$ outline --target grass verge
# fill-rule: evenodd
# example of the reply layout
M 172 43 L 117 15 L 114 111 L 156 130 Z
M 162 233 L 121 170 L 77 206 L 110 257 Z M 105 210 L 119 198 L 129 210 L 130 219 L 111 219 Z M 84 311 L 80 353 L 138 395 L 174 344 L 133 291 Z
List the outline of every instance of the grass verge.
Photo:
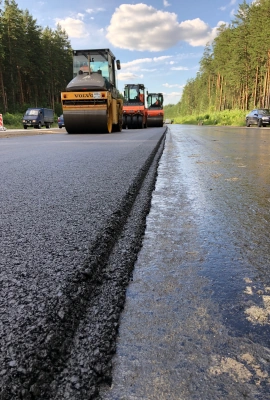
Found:
M 207 113 L 199 115 L 177 116 L 173 116 L 174 123 L 183 124 L 189 124 L 196 125 L 200 124 L 207 125 L 216 125 L 241 126 L 245 126 L 245 117 L 248 112 L 241 110 L 223 110 L 225 111 L 211 113 Z

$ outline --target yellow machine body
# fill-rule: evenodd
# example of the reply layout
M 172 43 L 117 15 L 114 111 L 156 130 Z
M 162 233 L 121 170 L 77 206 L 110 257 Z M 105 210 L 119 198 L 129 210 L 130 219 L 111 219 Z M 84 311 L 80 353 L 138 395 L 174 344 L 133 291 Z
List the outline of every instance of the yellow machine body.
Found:
M 66 91 L 61 93 L 61 98 L 65 127 L 68 133 L 110 133 L 122 130 L 123 106 L 123 101 L 119 98 L 116 86 L 115 67 L 114 63 L 115 58 L 108 48 L 100 50 L 80 50 L 74 51 L 73 69 L 74 77 L 71 82 L 67 85 Z M 120 62 L 116 61 L 117 69 L 120 69 Z

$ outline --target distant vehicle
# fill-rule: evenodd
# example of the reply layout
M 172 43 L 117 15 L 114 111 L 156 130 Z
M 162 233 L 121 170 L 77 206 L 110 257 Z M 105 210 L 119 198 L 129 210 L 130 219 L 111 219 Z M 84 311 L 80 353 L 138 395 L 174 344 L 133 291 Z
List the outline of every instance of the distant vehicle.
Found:
M 145 106 L 145 93 L 146 89 L 144 84 L 125 84 L 124 91 L 123 116 L 123 128 L 134 129 L 138 129 L 147 128 L 147 114 L 148 116 L 147 110 Z
M 165 119 L 164 123 L 167 124 L 171 124 L 175 121 L 172 119 Z
M 249 127 L 251 126 L 249 125 L 256 125 L 259 127 L 265 127 L 265 126 L 270 124 L 270 110 L 268 109 L 255 109 L 250 112 L 250 113 L 246 115 L 246 126 Z
M 148 93 L 147 98 L 148 114 L 147 123 L 148 127 L 162 127 L 163 125 L 164 116 L 163 103 L 163 94 L 161 93 Z
M 28 108 L 22 120 L 22 122 L 24 129 L 27 129 L 27 127 L 33 127 L 39 130 L 42 126 L 46 126 L 46 128 L 50 128 L 52 123 L 54 122 L 54 112 L 52 109 L 42 108 Z
M 63 114 L 59 116 L 58 119 L 58 127 L 61 128 L 65 126 L 64 121 L 64 119 Z

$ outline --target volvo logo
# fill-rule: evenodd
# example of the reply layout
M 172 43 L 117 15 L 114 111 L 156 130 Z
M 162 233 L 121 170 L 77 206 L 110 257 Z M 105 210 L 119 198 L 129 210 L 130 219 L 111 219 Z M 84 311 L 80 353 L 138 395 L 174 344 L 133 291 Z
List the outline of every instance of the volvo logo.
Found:
M 75 97 L 78 98 L 88 98 L 93 97 L 93 95 L 89 93 L 84 93 L 80 94 L 75 94 Z

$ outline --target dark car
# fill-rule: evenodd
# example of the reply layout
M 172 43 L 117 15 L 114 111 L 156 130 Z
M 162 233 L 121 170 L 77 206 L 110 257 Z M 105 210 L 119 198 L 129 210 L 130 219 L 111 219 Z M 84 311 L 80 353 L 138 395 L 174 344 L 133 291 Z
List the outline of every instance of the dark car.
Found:
M 270 124 L 270 110 L 268 109 L 255 109 L 250 112 L 250 113 L 246 115 L 246 126 L 248 127 L 251 125 L 256 125 L 259 127 L 263 126 L 264 127 Z
M 61 128 L 66 125 L 64 123 L 63 113 L 62 116 L 61 114 L 59 118 L 58 116 L 58 127 Z

